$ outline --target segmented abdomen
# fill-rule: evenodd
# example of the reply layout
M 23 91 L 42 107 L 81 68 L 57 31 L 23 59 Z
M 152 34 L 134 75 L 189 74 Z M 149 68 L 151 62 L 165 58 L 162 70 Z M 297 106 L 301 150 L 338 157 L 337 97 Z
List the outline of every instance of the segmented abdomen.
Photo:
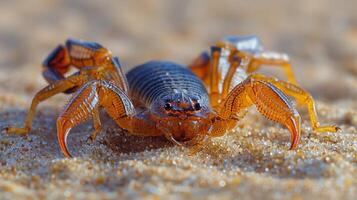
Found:
M 150 106 L 155 99 L 165 95 L 181 92 L 188 94 L 192 94 L 200 98 L 204 98 L 208 101 L 208 97 L 206 89 L 201 80 L 188 69 L 178 64 L 172 62 L 164 61 L 152 61 L 136 67 L 127 73 L 127 77 L 129 85 L 129 95 L 134 99 L 140 101 L 147 106 Z

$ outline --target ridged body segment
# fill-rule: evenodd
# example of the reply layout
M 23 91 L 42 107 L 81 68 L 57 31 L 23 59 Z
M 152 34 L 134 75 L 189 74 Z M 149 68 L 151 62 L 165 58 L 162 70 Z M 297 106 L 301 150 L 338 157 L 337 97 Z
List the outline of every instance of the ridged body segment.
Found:
M 181 92 L 185 94 L 191 94 L 196 96 L 200 99 L 202 103 L 206 103 L 208 100 L 208 95 L 205 87 L 201 80 L 194 74 L 190 70 L 185 67 L 175 63 L 166 61 L 152 61 L 136 67 L 127 73 L 127 77 L 129 85 L 130 97 L 135 100 L 139 101 L 147 107 L 150 107 L 151 103 L 156 99 L 162 96 Z

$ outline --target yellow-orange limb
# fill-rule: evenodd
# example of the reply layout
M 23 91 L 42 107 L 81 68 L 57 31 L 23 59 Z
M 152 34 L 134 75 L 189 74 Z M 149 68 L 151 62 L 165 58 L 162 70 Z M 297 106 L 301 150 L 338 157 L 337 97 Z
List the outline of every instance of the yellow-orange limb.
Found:
M 257 74 L 251 76 L 255 79 L 264 81 L 268 82 L 272 84 L 278 88 L 286 94 L 292 97 L 301 105 L 303 105 L 307 107 L 310 119 L 311 126 L 314 132 L 335 132 L 339 130 L 340 128 L 336 126 L 330 125 L 325 126 L 321 126 L 319 122 L 318 122 L 316 109 L 315 107 L 315 103 L 312 96 L 308 92 L 296 85 L 283 81 L 277 79 L 264 76 L 264 75 Z
M 92 115 L 93 119 L 93 129 L 94 129 L 92 133 L 88 138 L 87 141 L 89 144 L 93 143 L 97 136 L 97 135 L 101 130 L 101 124 L 100 117 L 99 108 L 97 105 L 97 107 L 93 109 Z
M 230 65 L 227 73 L 224 78 L 223 83 L 221 96 L 221 100 L 224 100 L 228 94 L 230 87 L 232 83 L 232 79 L 235 74 L 236 72 L 237 74 L 237 68 L 242 67 L 245 65 L 247 59 L 247 55 L 245 53 L 234 50 L 232 50 L 231 53 L 229 60 L 230 61 Z
M 222 93 L 221 94 L 221 99 L 224 99 L 227 95 L 228 94 L 230 85 L 232 81 L 232 79 L 240 63 L 240 61 L 237 57 L 236 59 L 232 60 L 230 64 L 230 66 L 226 75 L 223 81 Z
M 213 136 L 218 135 L 222 135 L 227 130 L 231 129 L 233 125 L 235 125 L 234 121 L 238 113 L 242 112 L 247 108 L 254 104 L 259 112 L 267 118 L 286 126 L 291 134 L 291 144 L 290 149 L 296 148 L 298 144 L 300 136 L 300 116 L 287 97 L 275 86 L 267 82 L 261 80 L 257 80 L 250 76 L 244 81 L 235 87 L 228 95 L 225 101 L 221 105 L 218 111 L 218 115 L 213 124 L 212 133 Z
M 117 86 L 107 81 L 94 80 L 86 84 L 79 90 L 75 94 L 69 102 L 60 116 L 57 121 L 57 134 L 59 143 L 63 154 L 67 157 L 71 157 L 66 144 L 66 139 L 69 132 L 72 128 L 93 116 L 93 126 L 94 130 L 88 140 L 89 143 L 93 142 L 100 131 L 101 127 L 99 112 L 100 107 L 103 107 L 112 119 L 122 128 L 127 130 L 133 134 L 143 136 L 156 136 L 161 135 L 161 132 L 156 128 L 155 123 L 150 120 L 147 112 L 135 114 L 135 109 L 127 95 Z
M 43 75 L 46 80 L 50 83 L 60 80 L 65 78 L 65 74 L 69 69 L 72 65 L 73 66 L 79 69 L 84 73 L 86 73 L 94 79 L 109 80 L 111 81 L 121 88 L 122 88 L 126 93 L 128 89 L 125 76 L 120 65 L 119 61 L 117 57 L 113 57 L 110 51 L 104 47 L 97 43 L 93 42 L 71 39 L 67 40 L 65 45 L 60 45 L 52 51 L 44 61 L 43 64 Z M 71 93 L 76 90 L 70 89 L 65 93 Z M 93 68 L 89 70 L 87 68 Z
M 251 60 L 247 67 L 247 73 L 251 73 L 257 70 L 263 65 L 279 66 L 283 68 L 287 77 L 288 81 L 296 85 L 297 83 L 292 67 L 290 63 L 289 58 L 286 54 L 277 53 L 273 52 L 263 52 L 256 55 L 252 56 L 251 55 Z
M 203 52 L 188 66 L 191 71 L 198 77 L 202 80 L 204 80 L 205 81 L 208 77 L 210 61 L 210 57 L 207 52 Z
M 103 106 L 110 116 L 117 122 L 121 121 L 121 119 L 130 117 L 135 114 L 135 110 L 127 95 L 119 88 L 110 82 L 98 80 L 90 81 L 77 91 L 63 111 L 60 115 L 57 121 L 57 134 L 59 143 L 63 154 L 67 157 L 71 157 L 66 144 L 68 133 L 73 127 L 85 121 L 94 115 L 94 123 L 99 123 L 95 120 L 99 119 L 97 111 L 98 107 Z M 95 131 L 91 134 L 96 136 L 100 129 L 99 124 L 94 124 Z
M 85 82 L 87 78 L 81 75 L 73 75 L 65 79 L 63 79 L 55 82 L 47 86 L 38 92 L 33 99 L 23 127 L 9 127 L 5 128 L 5 131 L 10 134 L 26 134 L 31 130 L 32 124 L 33 119 L 36 112 L 36 109 L 39 103 L 57 94 L 67 90 L 67 89 L 79 86 Z
M 87 66 L 98 66 L 102 65 L 103 61 L 108 60 L 111 56 L 110 52 L 106 49 L 100 46 L 95 46 L 93 42 L 86 42 L 79 40 L 70 39 L 66 41 L 66 45 L 60 45 L 53 50 L 47 57 L 43 62 L 43 75 L 46 80 L 50 83 L 57 81 L 64 78 L 65 72 L 66 74 L 69 70 L 72 65 L 77 68 L 81 68 Z
M 212 57 L 210 65 L 210 82 L 209 93 L 211 105 L 213 108 L 217 106 L 219 102 L 220 96 L 219 86 L 219 82 L 221 77 L 219 69 L 219 61 L 221 50 L 221 48 L 213 46 L 212 48 L 211 46 L 211 57 Z
M 60 67 L 69 66 L 69 65 L 74 66 L 78 68 L 86 66 L 100 66 L 104 62 L 108 60 L 112 57 L 111 52 L 107 49 L 99 44 L 94 42 L 85 41 L 74 39 L 68 39 L 65 45 L 59 45 L 58 53 L 54 52 L 55 54 L 49 57 L 49 62 L 44 63 L 54 64 L 55 68 L 56 66 Z

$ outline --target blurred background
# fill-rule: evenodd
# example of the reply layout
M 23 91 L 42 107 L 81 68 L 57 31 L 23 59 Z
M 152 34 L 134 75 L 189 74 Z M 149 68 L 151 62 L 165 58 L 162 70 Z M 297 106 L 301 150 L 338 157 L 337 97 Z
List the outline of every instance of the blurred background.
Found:
M 1 0 L 0 5 L 0 93 L 6 93 L 23 94 L 32 96 L 35 91 L 44 86 L 44 82 L 41 76 L 41 62 L 54 47 L 68 38 L 78 38 L 86 40 L 96 41 L 111 49 L 114 54 L 120 57 L 123 66 L 127 69 L 152 59 L 167 59 L 186 64 L 190 63 L 201 51 L 208 50 L 210 45 L 225 35 L 249 35 L 253 34 L 259 36 L 267 49 L 288 53 L 291 57 L 294 70 L 301 85 L 309 90 L 316 96 L 327 101 L 333 101 L 349 97 L 356 97 L 357 53 L 357 2 L 353 0 L 313 0 L 287 1 L 283 0 L 265 1 L 253 0 L 247 1 L 222 0 L 218 1 L 210 0 L 187 1 L 175 0 L 170 1 L 160 0 L 130 1 L 55 0 Z M 264 69 L 269 72 L 281 77 L 281 70 Z

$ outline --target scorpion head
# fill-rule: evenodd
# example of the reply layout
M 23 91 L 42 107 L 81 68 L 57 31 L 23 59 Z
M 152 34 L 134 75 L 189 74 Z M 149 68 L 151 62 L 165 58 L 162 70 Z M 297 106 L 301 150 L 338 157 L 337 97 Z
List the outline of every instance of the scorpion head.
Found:
M 210 118 L 211 112 L 209 104 L 207 100 L 209 98 L 198 95 L 194 95 L 187 92 L 175 92 L 175 93 L 163 96 L 154 101 L 151 107 L 151 112 L 155 119 L 157 128 L 162 131 L 166 138 L 175 143 L 181 145 L 189 146 L 197 143 L 204 139 L 210 127 Z

